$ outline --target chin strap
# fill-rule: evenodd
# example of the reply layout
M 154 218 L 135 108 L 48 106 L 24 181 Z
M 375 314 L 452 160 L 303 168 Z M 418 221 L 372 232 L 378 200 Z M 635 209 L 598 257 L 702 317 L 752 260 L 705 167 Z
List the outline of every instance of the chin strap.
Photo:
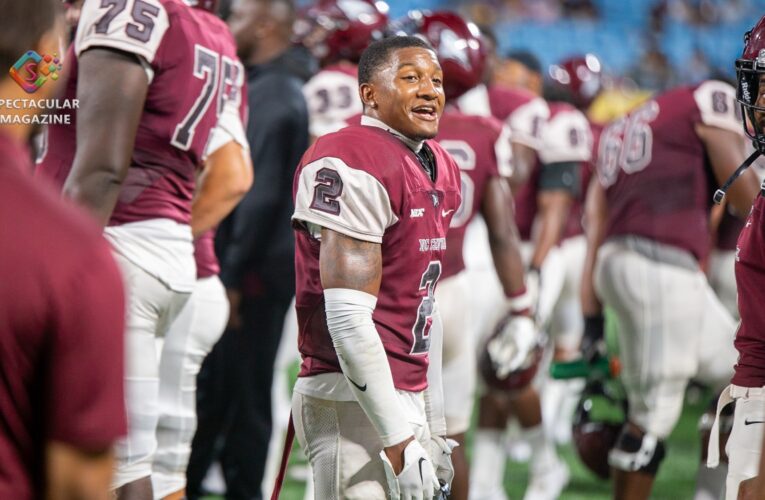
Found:
M 717 189 L 713 197 L 714 203 L 719 205 L 724 199 L 727 191 L 729 188 L 746 169 L 750 167 L 750 166 L 761 154 L 758 148 L 746 159 L 726 181 L 721 188 Z

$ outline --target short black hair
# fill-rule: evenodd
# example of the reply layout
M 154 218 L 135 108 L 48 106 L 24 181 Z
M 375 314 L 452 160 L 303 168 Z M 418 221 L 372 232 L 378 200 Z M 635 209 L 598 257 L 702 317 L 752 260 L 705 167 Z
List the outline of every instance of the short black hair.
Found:
M 540 60 L 531 52 L 524 50 L 517 50 L 507 53 L 506 59 L 520 63 L 527 69 L 533 72 L 542 75 L 542 66 Z
M 369 83 L 381 66 L 387 62 L 392 52 L 396 50 L 407 48 L 422 48 L 428 50 L 435 51 L 429 43 L 418 37 L 410 36 L 394 36 L 371 43 L 362 54 L 359 62 L 358 71 L 358 81 L 359 85 Z
M 3 71 L 3 75 L 7 75 L 8 69 L 23 55 L 28 51 L 35 49 L 42 36 L 53 27 L 57 16 L 61 11 L 61 0 L 0 0 L 0 10 L 3 14 L 0 18 L 0 67 Z

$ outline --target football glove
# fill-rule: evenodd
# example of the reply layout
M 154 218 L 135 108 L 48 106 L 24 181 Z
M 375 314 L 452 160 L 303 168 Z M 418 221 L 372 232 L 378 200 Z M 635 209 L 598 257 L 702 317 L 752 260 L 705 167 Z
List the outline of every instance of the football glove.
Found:
M 404 450 L 404 464 L 402 470 L 397 476 L 384 450 L 380 452 L 388 484 L 389 496 L 391 500 L 431 500 L 439 490 L 440 486 L 432 463 L 428 453 L 416 439 L 410 442 Z
M 497 377 L 501 379 L 522 367 L 538 343 L 538 333 L 534 321 L 527 315 L 514 316 L 506 323 L 504 327 L 487 345 L 487 351 L 495 370 Z
M 434 435 L 432 435 L 429 444 L 429 451 L 432 462 L 435 469 L 436 477 L 441 485 L 450 488 L 454 475 L 454 469 L 451 458 L 452 450 L 459 445 L 455 440 Z

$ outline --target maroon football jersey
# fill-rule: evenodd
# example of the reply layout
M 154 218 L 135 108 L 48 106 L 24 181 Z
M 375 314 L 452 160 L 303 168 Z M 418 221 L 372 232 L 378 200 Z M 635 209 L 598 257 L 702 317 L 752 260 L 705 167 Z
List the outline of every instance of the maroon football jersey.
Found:
M 553 167 L 543 167 L 542 164 L 551 165 L 558 163 L 583 163 L 590 160 L 592 155 L 592 141 L 589 123 L 583 113 L 569 104 L 558 102 L 549 104 L 550 114 L 548 119 L 542 126 L 538 153 L 539 161 L 532 171 L 529 180 L 518 189 L 515 195 L 515 214 L 516 222 L 521 238 L 527 241 L 531 239 L 531 234 L 537 210 L 537 196 L 540 188 L 539 183 L 542 168 L 555 168 Z
M 487 87 L 483 85 L 479 85 L 470 90 L 457 100 L 460 111 L 466 114 L 482 116 L 492 116 L 506 124 L 512 132 L 512 142 L 526 145 L 536 150 L 540 148 L 542 127 L 549 116 L 549 109 L 547 104 L 542 98 L 522 89 L 514 89 L 498 86 Z
M 741 231 L 738 241 L 735 268 L 738 296 L 738 305 L 741 321 L 734 344 L 739 353 L 738 361 L 734 368 L 735 372 L 731 383 L 745 387 L 765 387 L 765 308 L 763 308 L 763 292 L 765 292 L 765 218 L 763 214 L 765 210 L 765 199 L 761 193 L 756 199 L 744 227 Z
M 608 206 L 607 237 L 622 235 L 637 235 L 690 251 L 700 262 L 709 252 L 708 219 L 714 185 L 709 173 L 704 145 L 695 131 L 695 126 L 702 123 L 742 133 L 740 121 L 736 116 L 735 91 L 730 85 L 716 81 L 708 81 L 696 86 L 673 89 L 648 102 L 606 128 L 601 135 L 597 165 L 597 173 L 600 184 L 605 188 Z
M 319 268 L 320 241 L 305 229 L 311 225 L 324 227 L 358 239 L 382 244 L 382 281 L 373 318 L 389 360 L 395 388 L 408 391 L 422 391 L 428 386 L 426 377 L 435 288 L 441 275 L 448 227 L 460 203 L 460 172 L 454 161 L 435 141 L 425 141 L 434 154 L 437 167 L 435 181 L 431 180 L 412 150 L 377 121 L 368 125 L 354 126 L 323 136 L 306 152 L 296 173 L 293 191 L 295 202 L 294 222 L 300 230 L 296 230 L 296 308 L 299 326 L 299 345 L 302 361 L 299 377 L 341 371 L 327 327 Z
M 455 275 L 465 268 L 463 257 L 463 245 L 467 225 L 480 209 L 486 184 L 491 177 L 510 175 L 512 170 L 511 157 L 510 131 L 501 122 L 490 117 L 482 117 L 466 115 L 451 108 L 443 114 L 439 126 L 437 141 L 452 157 L 460 168 L 462 202 L 452 219 L 447 239 L 447 248 L 443 264 L 442 279 Z
M 0 263 L 0 421 L 0 498 L 20 500 L 45 498 L 45 445 L 53 440 L 86 452 L 101 452 L 127 432 L 123 388 L 124 352 L 124 315 L 125 299 L 119 271 L 99 230 L 81 210 L 60 199 L 57 193 L 30 177 L 29 152 L 0 131 Z
M 238 106 L 242 98 L 243 69 L 237 58 L 235 43 L 225 24 L 215 16 L 205 11 L 189 7 L 180 0 L 141 0 L 127 10 L 125 2 L 85 2 L 73 47 L 77 56 L 89 48 L 112 48 L 136 54 L 144 63 L 150 78 L 150 84 L 138 130 L 130 167 L 108 225 L 115 225 L 155 218 L 166 218 L 187 224 L 190 220 L 190 206 L 195 183 L 195 170 L 203 159 L 206 148 L 221 111 L 233 101 Z M 76 143 L 73 126 L 64 131 L 53 125 L 49 132 L 47 153 L 40 166 L 40 171 L 63 182 L 71 167 Z M 69 58 L 72 68 L 65 98 L 76 98 L 77 71 L 75 58 Z
M 715 241 L 715 248 L 724 251 L 733 251 L 737 248 L 737 244 L 740 233 L 745 224 L 745 219 L 731 214 L 729 210 L 725 209 L 717 231 L 717 237 Z

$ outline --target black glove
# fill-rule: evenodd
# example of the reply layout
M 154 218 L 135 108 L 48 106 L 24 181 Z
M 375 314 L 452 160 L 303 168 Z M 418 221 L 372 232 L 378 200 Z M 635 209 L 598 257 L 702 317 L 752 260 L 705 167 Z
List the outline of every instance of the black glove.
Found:
M 604 336 L 604 318 L 602 314 L 589 316 L 584 316 L 584 332 L 581 345 L 582 356 L 588 363 L 592 363 L 598 358 L 606 355 L 606 348 Z

